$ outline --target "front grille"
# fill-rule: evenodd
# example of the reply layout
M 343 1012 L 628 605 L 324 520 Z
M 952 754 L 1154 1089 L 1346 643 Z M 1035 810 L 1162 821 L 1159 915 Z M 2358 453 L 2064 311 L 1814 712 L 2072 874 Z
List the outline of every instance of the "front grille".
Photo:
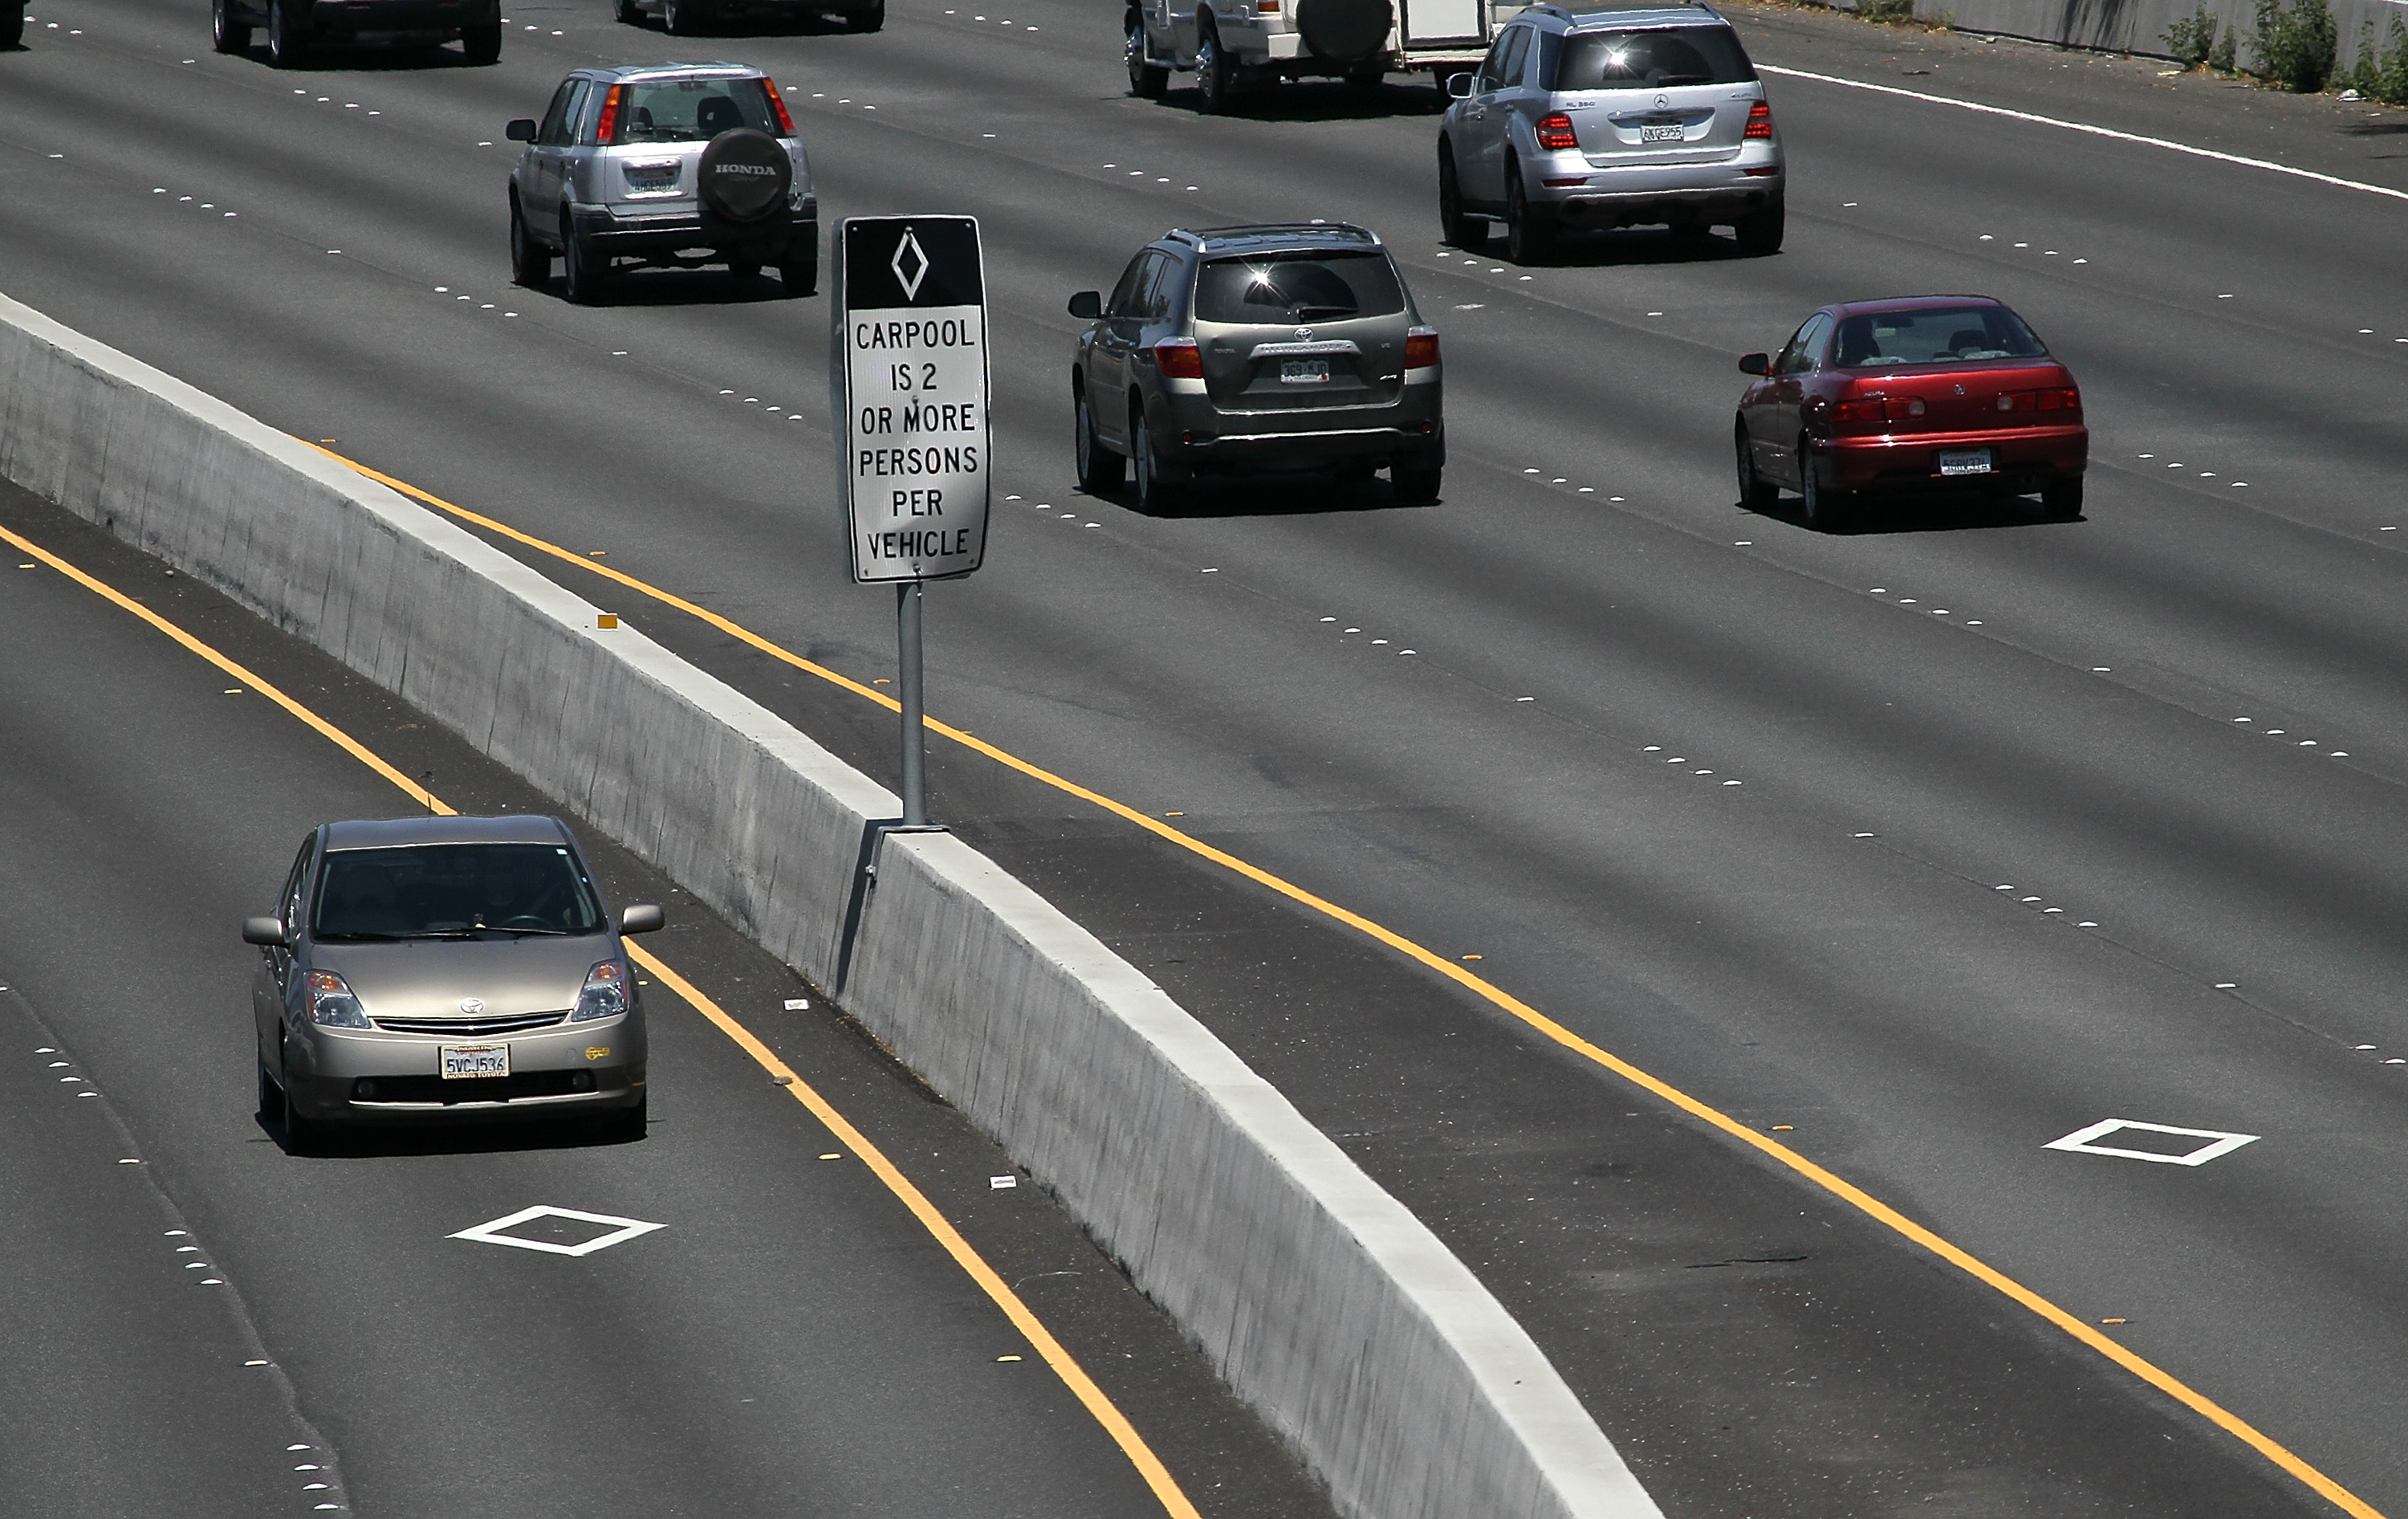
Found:
M 351 1097 L 353 1102 L 437 1104 L 480 1103 L 568 1095 L 595 1091 L 596 1082 L 592 1070 L 526 1071 L 503 1078 L 448 1079 L 438 1076 L 365 1077 L 354 1082 Z
M 408 1019 L 378 1018 L 373 1020 L 380 1028 L 389 1031 L 424 1035 L 479 1037 L 523 1031 L 551 1026 L 564 1022 L 569 1014 L 565 1010 L 491 1018 L 428 1018 Z

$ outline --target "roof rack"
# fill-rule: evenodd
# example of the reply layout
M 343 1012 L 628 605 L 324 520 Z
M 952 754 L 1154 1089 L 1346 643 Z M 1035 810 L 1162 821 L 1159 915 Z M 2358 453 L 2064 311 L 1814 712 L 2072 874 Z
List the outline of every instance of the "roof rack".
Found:
M 1167 239 L 1180 241 L 1199 250 L 1243 241 L 1275 241 L 1286 239 L 1327 238 L 1357 242 L 1372 247 L 1383 246 L 1376 232 L 1347 222 L 1315 222 L 1224 226 L 1194 230 L 1176 229 L 1165 235 Z

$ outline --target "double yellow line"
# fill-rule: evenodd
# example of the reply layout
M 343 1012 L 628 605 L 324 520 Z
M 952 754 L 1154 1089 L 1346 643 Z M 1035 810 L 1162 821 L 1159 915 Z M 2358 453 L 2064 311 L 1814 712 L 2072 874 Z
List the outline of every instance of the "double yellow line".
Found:
M 1462 986 L 1553 1041 L 1742 1143 L 2010 1299 L 2226 1431 L 2354 1519 L 2384 1519 L 2378 1511 L 2255 1426 L 2082 1319 L 1794 1150 L 1601 1048 L 1452 959 L 1139 810 L 1064 778 L 961 729 L 929 717 L 926 727 L 1027 777 L 1097 807 L 1383 945 Z M 312 443 L 323 454 L 380 483 L 469 524 L 569 564 L 700 621 L 770 657 L 896 711 L 898 699 L 791 652 L 716 612 L 601 563 L 434 494 Z
M 630 943 L 629 956 L 714 1024 L 830 1131 L 839 1144 L 863 1162 L 1001 1311 L 1121 1449 L 1172 1519 L 1201 1519 L 1171 1473 L 1135 1427 L 1010 1285 L 886 1154 L 763 1041 L 701 990 L 647 950 Z M 15 532 L 0 526 L 1 539 L 131 614 L 278 706 L 356 759 L 429 811 L 456 816 L 456 810 L 343 730 L 265 678 L 146 606 Z

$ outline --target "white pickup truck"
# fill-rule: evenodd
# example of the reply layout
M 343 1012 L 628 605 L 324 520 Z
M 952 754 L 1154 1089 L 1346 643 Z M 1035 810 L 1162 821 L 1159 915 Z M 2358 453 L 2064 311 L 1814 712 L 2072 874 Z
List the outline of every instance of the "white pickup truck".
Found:
M 1440 77 L 1472 70 L 1485 55 L 1496 28 L 1525 8 L 1522 0 L 1135 0 L 1125 15 L 1125 48 L 1132 93 L 1151 99 L 1164 94 L 1172 71 L 1195 71 L 1204 110 L 1214 113 L 1226 109 L 1232 91 L 1243 84 L 1306 76 L 1340 77 L 1361 88 L 1375 88 L 1390 71 L 1429 71 Z

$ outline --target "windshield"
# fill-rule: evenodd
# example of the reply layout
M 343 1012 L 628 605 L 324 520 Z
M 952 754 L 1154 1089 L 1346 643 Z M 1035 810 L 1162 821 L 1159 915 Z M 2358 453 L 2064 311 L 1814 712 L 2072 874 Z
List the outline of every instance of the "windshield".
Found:
M 2046 357 L 2047 350 L 2013 311 L 2000 305 L 1856 315 L 1844 319 L 1839 325 L 1835 363 L 1842 367 L 1893 367 L 1984 360 Z
M 1757 77 L 1736 36 L 1727 25 L 1576 34 L 1564 38 L 1547 87 L 1557 92 L 1727 84 L 1753 81 Z
M 339 851 L 328 854 L 316 902 L 311 933 L 321 940 L 481 937 L 486 933 L 581 936 L 600 932 L 604 920 L 592 885 L 567 848 L 539 844 L 473 844 L 462 843 Z
M 614 140 L 623 143 L 709 140 L 724 131 L 747 126 L 778 137 L 781 133 L 760 80 L 718 79 L 638 82 L 628 86 Z
M 1197 320 L 1211 322 L 1268 324 L 1393 315 L 1404 310 L 1403 292 L 1384 253 L 1369 250 L 1360 252 L 1311 251 L 1221 259 L 1207 262 L 1198 273 L 1195 311 Z

